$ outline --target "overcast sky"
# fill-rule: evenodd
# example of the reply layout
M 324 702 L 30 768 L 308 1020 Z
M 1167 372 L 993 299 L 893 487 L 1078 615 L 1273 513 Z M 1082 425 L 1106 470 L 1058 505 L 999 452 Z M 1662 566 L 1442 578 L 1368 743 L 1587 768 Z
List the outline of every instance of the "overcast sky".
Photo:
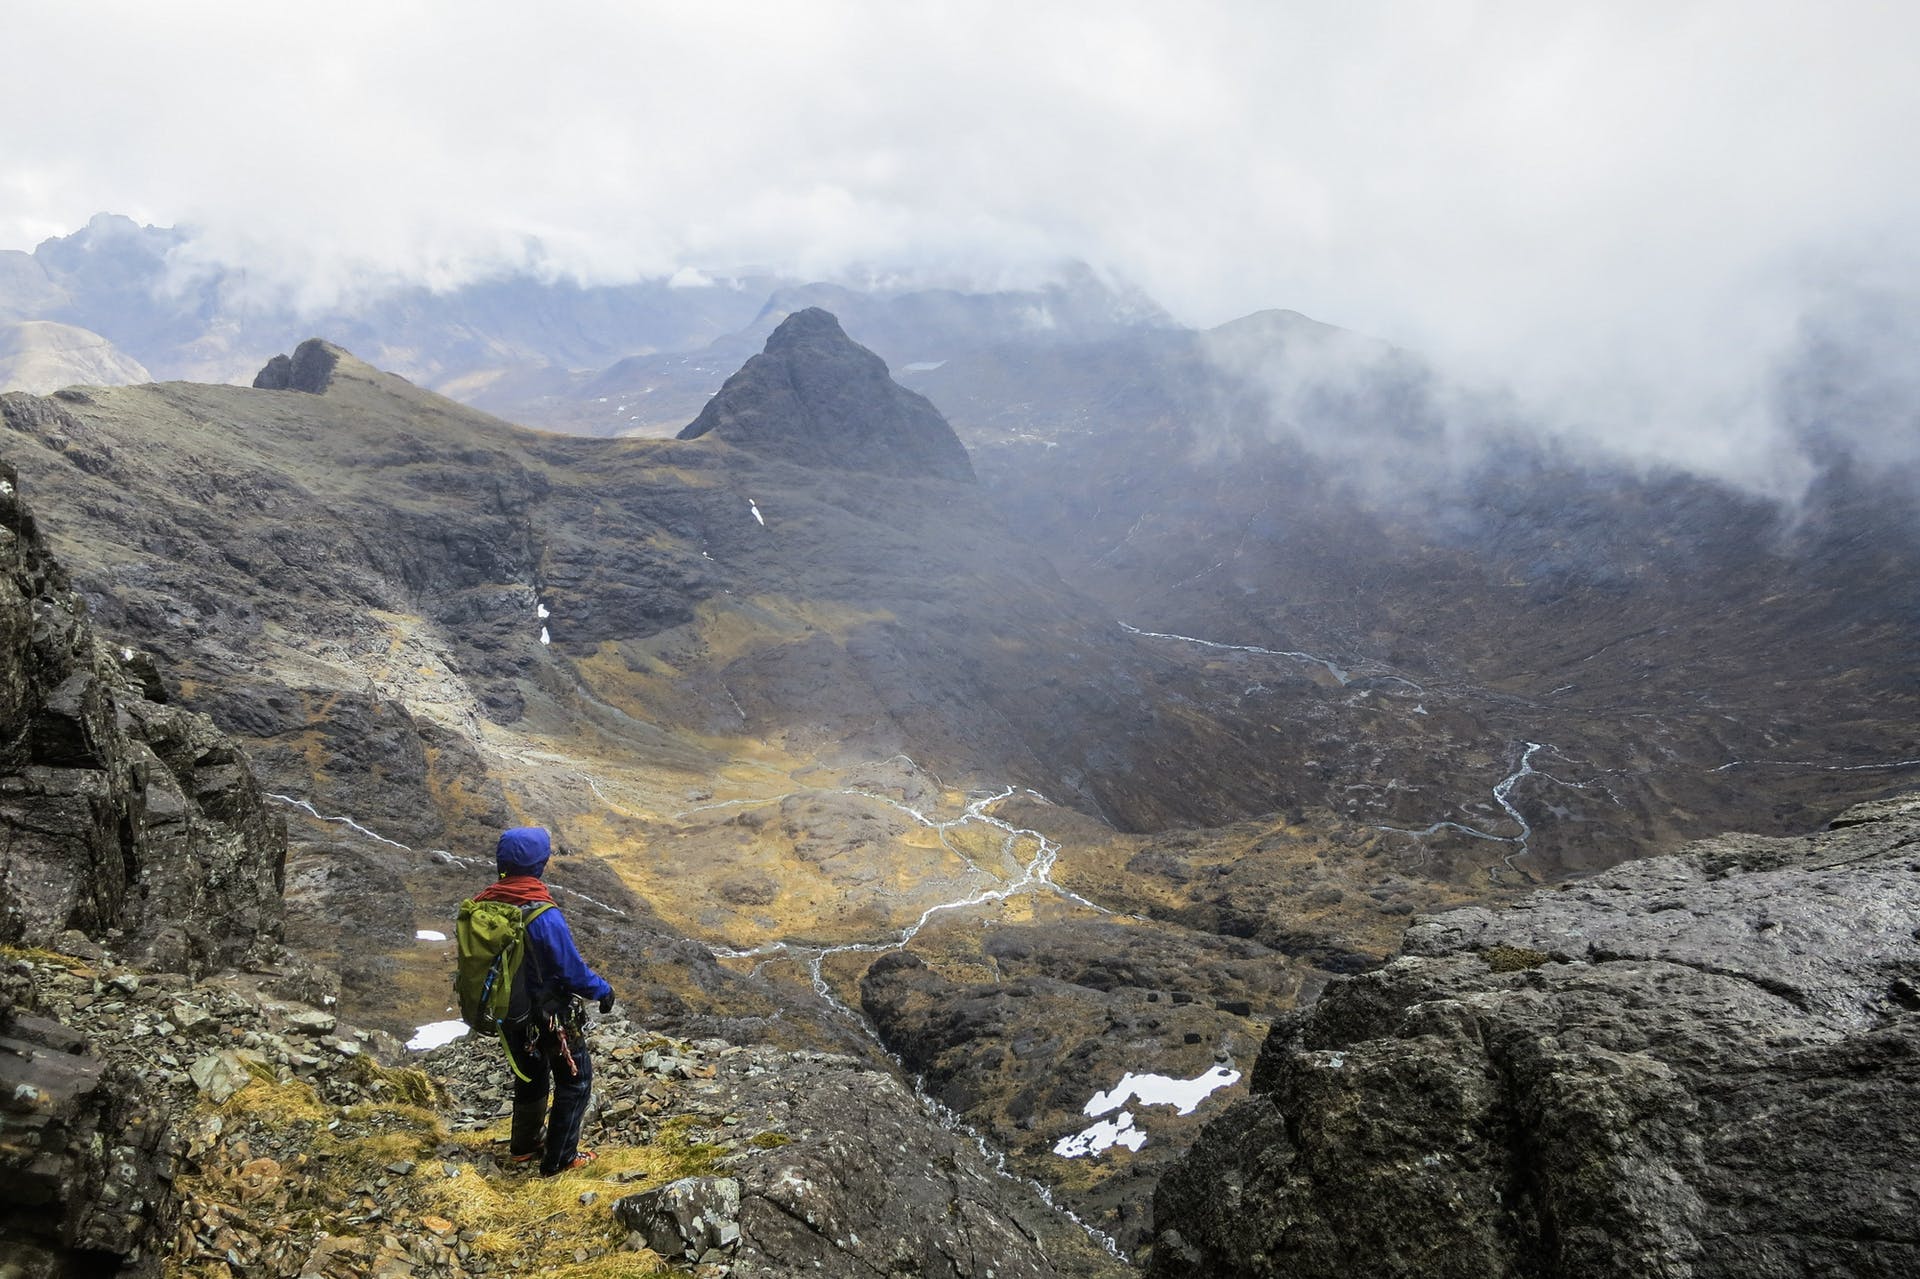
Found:
M 1657 440 L 1693 432 L 1702 450 L 1765 448 L 1755 397 L 1810 293 L 1835 278 L 1911 286 L 1920 257 L 1920 4 L 1834 2 L 1210 3 L 642 3 L 616 1 L 291 4 L 10 0 L 1 24 L 11 56 L 0 86 L 0 247 L 27 248 L 104 210 L 201 227 L 212 250 L 315 291 L 391 276 L 448 282 L 525 257 L 537 238 L 548 266 L 597 280 L 753 262 L 815 277 L 858 268 L 1014 281 L 1061 257 L 1082 258 L 1137 282 L 1187 323 L 1212 324 L 1264 306 L 1289 307 L 1418 348 L 1466 375 L 1507 377 L 1573 421 Z

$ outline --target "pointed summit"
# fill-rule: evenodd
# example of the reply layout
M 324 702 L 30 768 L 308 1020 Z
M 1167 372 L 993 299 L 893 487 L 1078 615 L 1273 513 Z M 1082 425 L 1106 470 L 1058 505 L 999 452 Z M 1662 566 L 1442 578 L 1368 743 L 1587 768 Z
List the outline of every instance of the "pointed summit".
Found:
M 768 338 L 764 349 L 734 374 L 678 438 L 691 441 L 710 433 L 740 448 L 805 465 L 972 482 L 975 478 L 966 450 L 937 409 L 924 398 L 894 383 L 880 357 L 849 339 L 833 314 L 816 307 L 789 314 Z

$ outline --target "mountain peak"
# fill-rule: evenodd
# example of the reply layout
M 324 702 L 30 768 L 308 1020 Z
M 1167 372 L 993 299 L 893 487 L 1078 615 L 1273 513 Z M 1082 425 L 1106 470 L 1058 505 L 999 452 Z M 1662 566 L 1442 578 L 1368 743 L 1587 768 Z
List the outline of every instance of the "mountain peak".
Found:
M 677 438 L 688 441 L 710 434 L 741 448 L 808 466 L 830 467 L 971 482 L 975 477 L 965 448 L 932 403 L 892 381 L 883 359 L 849 339 L 832 313 L 810 306 L 786 316 L 768 338 L 764 349 L 732 376 Z
M 879 359 L 847 337 L 835 314 L 819 307 L 807 307 L 788 314 L 776 327 L 767 340 L 765 350 L 770 353 L 801 349 L 808 346 L 843 346 Z

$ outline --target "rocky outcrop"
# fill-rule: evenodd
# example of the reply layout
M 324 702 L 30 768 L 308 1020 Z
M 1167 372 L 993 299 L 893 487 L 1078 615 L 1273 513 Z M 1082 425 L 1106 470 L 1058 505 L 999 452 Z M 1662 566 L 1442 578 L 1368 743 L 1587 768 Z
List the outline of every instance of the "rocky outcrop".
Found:
M 643 1237 L 653 1251 L 665 1257 L 696 1262 L 712 1253 L 717 1262 L 739 1242 L 740 1187 L 738 1181 L 729 1177 L 688 1177 L 617 1201 L 614 1206 L 615 1219 Z
M 748 360 L 677 438 L 691 440 L 710 435 L 745 449 L 805 465 L 972 482 L 975 475 L 964 447 L 936 408 L 923 397 L 894 383 L 883 360 L 850 340 L 832 314 L 812 306 L 789 315 L 769 337 L 762 353 Z
M 169 704 L 156 670 L 131 647 L 112 648 L 96 636 L 63 571 L 44 549 L 11 467 L 0 464 L 0 828 L 5 841 L 0 867 L 0 942 L 41 946 L 68 930 L 124 933 L 121 950 L 154 967 L 195 972 L 235 962 L 251 948 L 279 940 L 285 823 L 269 815 L 243 755 L 206 717 Z M 20 407 L 59 414 L 50 402 L 8 399 L 5 412 Z
M 92 938 L 107 938 L 149 970 L 166 970 L 176 986 L 216 966 L 265 957 L 280 937 L 284 824 L 268 815 L 243 756 L 205 717 L 172 706 L 152 660 L 128 648 L 112 649 L 96 637 L 62 570 L 45 550 L 12 468 L 0 463 L 0 942 L 20 953 L 55 945 L 71 957 L 48 966 L 90 986 L 80 998 L 116 1015 L 142 979 L 98 980 L 87 963 L 105 954 Z M 0 1249 L 12 1273 L 41 1276 L 153 1273 L 169 1216 L 164 1143 L 167 1107 L 144 1076 L 114 1055 L 103 1055 L 56 1010 L 41 1010 L 32 984 L 12 968 L 0 973 Z M 8 396 L 0 411 L 63 415 L 51 402 Z
M 123 1261 L 129 1273 L 156 1273 L 157 1257 L 152 1254 L 167 1221 L 162 1181 L 165 1114 L 134 1073 L 121 1064 L 85 1051 L 85 1038 L 56 1020 L 18 1011 L 8 981 L 0 982 L 0 1188 L 0 1248 L 8 1258 L 9 1274 L 53 1277 L 110 1273 L 107 1258 Z
M 1407 934 L 1404 956 L 1377 973 L 1335 982 L 1316 1005 L 1277 1023 L 1256 1066 L 1252 1097 L 1215 1121 L 1157 1194 L 1152 1276 L 1754 1276 L 1920 1273 L 1920 1177 L 1912 1156 L 1920 1130 L 1920 798 L 1852 809 L 1829 831 L 1792 840 L 1729 835 L 1529 897 L 1507 912 L 1469 909 L 1424 919 Z
M 236 1155 L 235 1166 L 251 1158 L 244 1146 L 210 1149 L 230 1119 L 196 1114 L 196 1101 L 218 1107 L 244 1090 L 284 1078 L 343 1104 L 391 1089 L 365 1055 L 384 1037 L 335 1029 L 334 1015 L 297 999 L 330 1002 L 329 984 L 297 965 L 250 974 L 228 973 L 196 983 L 184 975 L 123 965 L 105 948 L 71 932 L 54 949 L 0 951 L 0 1258 L 21 1268 L 5 1272 L 40 1279 L 97 1279 L 106 1275 L 152 1276 L 199 1259 L 229 1262 L 234 1273 L 253 1273 L 257 1255 L 199 1199 L 216 1154 Z
M 255 389 L 298 391 L 313 394 L 324 394 L 331 382 L 336 368 L 345 351 L 321 339 L 313 338 L 300 343 L 291 356 L 283 354 L 273 356 L 254 378 L 252 385 Z

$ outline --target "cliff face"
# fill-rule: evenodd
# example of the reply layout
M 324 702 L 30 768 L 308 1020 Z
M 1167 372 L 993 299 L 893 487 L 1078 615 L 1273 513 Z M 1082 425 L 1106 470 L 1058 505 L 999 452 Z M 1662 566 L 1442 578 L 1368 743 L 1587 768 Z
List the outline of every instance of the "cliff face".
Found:
M 179 985 L 210 968 L 268 956 L 280 934 L 284 823 L 268 815 L 240 751 L 204 717 L 169 705 L 153 663 L 130 649 L 112 650 L 95 636 L 60 567 L 45 550 L 11 467 L 0 463 L 0 942 L 10 959 L 0 974 L 0 1255 L 29 1275 L 105 1274 L 121 1264 L 151 1272 L 154 1246 L 167 1228 L 170 1198 L 162 1186 L 167 1108 L 142 1074 L 111 1056 L 91 1051 L 88 1039 L 45 1011 L 13 957 L 55 944 L 71 955 L 99 957 L 99 937 L 148 970 L 166 970 Z M 118 987 L 96 980 L 87 1001 L 111 1012 L 138 982 L 127 976 Z M 45 404 L 19 397 L 8 411 Z
M 1165 1178 L 1157 1195 L 1153 1276 L 1763 1276 L 1920 1273 L 1920 1182 L 1913 1159 L 1920 1123 L 1920 797 L 1850 809 L 1828 832 L 1792 839 L 1726 836 L 1533 896 L 1498 914 L 1477 908 L 1427 918 L 1407 933 L 1404 957 L 1376 973 L 1335 983 L 1315 1006 L 1278 1023 L 1260 1054 L 1251 1097 L 1210 1125 L 1184 1163 Z
M 239 749 L 204 716 L 171 706 L 152 663 L 130 648 L 113 649 L 98 639 L 60 569 L 45 550 L 10 467 L 0 464 L 0 823 L 6 850 L 0 874 L 0 943 L 44 945 L 69 928 L 93 935 L 116 929 L 128 935 L 119 948 L 152 968 L 194 972 L 234 962 L 251 947 L 279 940 L 285 822 L 270 816 Z M 60 414 L 49 402 L 18 397 L 6 410 Z

